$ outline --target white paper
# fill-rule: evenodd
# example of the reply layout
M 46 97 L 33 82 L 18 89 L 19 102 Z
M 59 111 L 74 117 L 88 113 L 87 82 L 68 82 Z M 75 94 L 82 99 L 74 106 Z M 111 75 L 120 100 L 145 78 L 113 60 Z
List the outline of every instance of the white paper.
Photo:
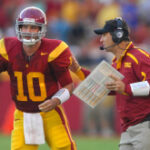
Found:
M 114 68 L 108 63 L 106 61 L 102 61 L 90 74 L 85 80 L 81 82 L 78 86 L 73 92 L 73 94 L 93 108 L 98 104 L 103 101 L 110 91 L 105 87 L 105 83 L 113 80 L 109 77 L 109 75 L 113 75 L 121 79 L 123 79 L 124 76 Z

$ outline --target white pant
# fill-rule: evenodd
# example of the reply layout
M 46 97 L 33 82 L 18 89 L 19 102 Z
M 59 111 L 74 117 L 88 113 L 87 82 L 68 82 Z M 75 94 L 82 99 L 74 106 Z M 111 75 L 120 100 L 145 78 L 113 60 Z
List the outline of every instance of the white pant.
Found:
M 119 150 L 150 150 L 150 121 L 145 121 L 147 122 L 140 123 L 136 125 L 132 126 L 129 127 L 126 131 L 121 134 L 121 137 L 119 146 Z

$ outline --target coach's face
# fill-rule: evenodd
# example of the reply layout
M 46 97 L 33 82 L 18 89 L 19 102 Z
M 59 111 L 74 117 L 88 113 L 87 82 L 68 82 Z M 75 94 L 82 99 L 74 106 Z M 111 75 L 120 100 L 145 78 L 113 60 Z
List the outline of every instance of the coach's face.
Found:
M 110 52 L 111 52 L 113 47 L 111 47 L 115 44 L 112 39 L 112 35 L 108 32 L 103 34 L 102 33 L 100 40 L 100 41 L 102 44 L 104 48 L 105 49 Z

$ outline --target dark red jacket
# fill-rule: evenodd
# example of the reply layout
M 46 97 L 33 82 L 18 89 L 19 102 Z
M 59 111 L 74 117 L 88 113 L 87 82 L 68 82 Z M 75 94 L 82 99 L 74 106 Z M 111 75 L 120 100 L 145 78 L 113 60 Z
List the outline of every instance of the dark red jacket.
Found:
M 118 113 L 120 114 L 120 117 L 121 125 L 124 132 L 129 126 L 134 125 L 143 121 L 146 116 L 150 114 L 150 96 L 141 97 L 137 97 L 133 96 L 131 91 L 130 84 L 133 83 L 142 81 L 147 80 L 150 84 L 150 55 L 149 53 L 145 51 L 135 47 L 132 42 L 130 42 L 120 59 L 117 62 L 114 58 L 112 66 L 118 70 L 118 71 L 124 75 L 123 83 L 124 82 L 126 86 L 125 93 L 122 94 L 116 93 L 116 101 Z

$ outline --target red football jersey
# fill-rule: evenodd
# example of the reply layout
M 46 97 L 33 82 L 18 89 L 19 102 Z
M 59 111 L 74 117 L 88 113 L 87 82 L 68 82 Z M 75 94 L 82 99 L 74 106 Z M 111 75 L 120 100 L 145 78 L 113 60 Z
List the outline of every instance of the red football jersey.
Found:
M 115 67 L 118 71 L 124 75 L 123 83 L 124 82 L 126 86 L 126 89 L 124 94 L 122 94 L 116 93 L 116 101 L 118 113 L 120 114 L 120 118 L 123 131 L 125 131 L 129 126 L 134 125 L 144 120 L 145 117 L 150 114 L 150 98 L 149 96 L 141 97 L 143 96 L 139 97 L 133 96 L 131 91 L 130 84 L 133 83 L 143 81 L 145 80 L 149 82 L 150 84 L 150 54 L 145 51 L 135 47 L 134 46 L 132 42 L 131 41 L 124 53 L 118 61 L 117 62 L 115 58 L 113 61 L 113 67 Z
M 39 112 L 38 105 L 47 99 L 51 98 L 52 95 L 57 92 L 60 86 L 64 86 L 72 82 L 72 80 L 68 68 L 71 62 L 70 61 L 71 54 L 68 45 L 62 41 L 58 40 L 46 39 L 47 38 L 42 39 L 41 45 L 39 49 L 35 52 L 33 56 L 29 58 L 25 54 L 22 47 L 22 43 L 15 38 L 5 38 L 0 40 L 0 72 L 4 71 L 8 71 L 10 77 L 11 85 L 11 91 L 12 97 L 15 102 L 17 109 L 27 112 Z

